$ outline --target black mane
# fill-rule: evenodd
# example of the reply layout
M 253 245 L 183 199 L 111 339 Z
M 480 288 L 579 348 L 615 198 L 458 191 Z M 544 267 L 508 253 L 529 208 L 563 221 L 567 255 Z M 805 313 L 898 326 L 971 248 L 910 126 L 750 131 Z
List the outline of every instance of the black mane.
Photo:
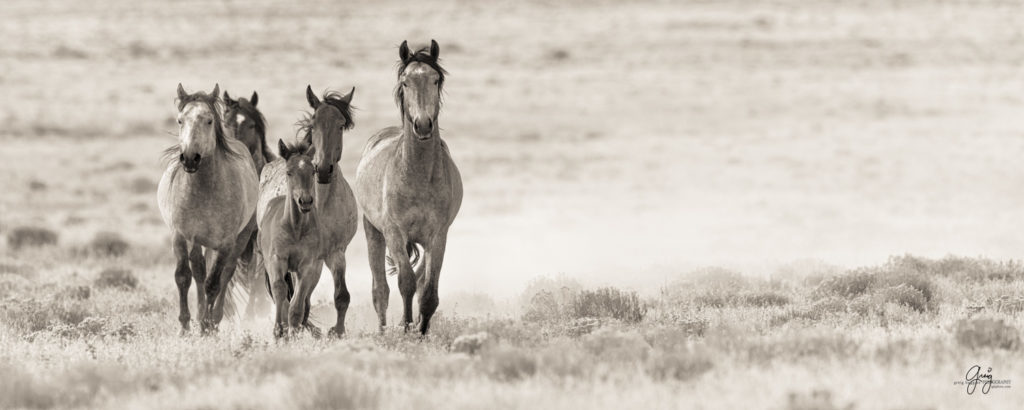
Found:
M 322 103 L 331 105 L 340 111 L 345 120 L 344 130 L 348 130 L 354 127 L 354 121 L 352 111 L 354 107 L 348 102 L 343 99 L 344 95 L 336 91 L 327 90 L 322 97 Z M 299 128 L 297 133 L 303 133 L 307 138 L 311 135 L 314 124 L 312 119 L 315 112 L 311 113 L 306 113 L 303 118 L 299 120 L 296 124 Z
M 266 140 L 266 129 L 265 118 L 260 111 L 245 98 L 240 98 L 234 101 L 233 105 L 229 103 L 229 108 L 227 117 L 230 122 L 233 117 L 231 114 L 238 113 L 252 120 L 259 140 L 260 149 L 266 161 L 269 162 L 273 160 L 274 156 L 267 145 Z M 231 123 L 233 127 L 237 127 L 237 123 Z

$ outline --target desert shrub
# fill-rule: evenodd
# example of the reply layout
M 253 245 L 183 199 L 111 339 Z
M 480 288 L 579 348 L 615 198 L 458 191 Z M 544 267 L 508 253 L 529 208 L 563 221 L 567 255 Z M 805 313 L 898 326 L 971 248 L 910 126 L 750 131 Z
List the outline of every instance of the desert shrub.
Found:
M 743 296 L 743 303 L 749 306 L 761 307 L 784 306 L 791 303 L 791 298 L 781 293 L 770 291 L 764 291 L 747 294 Z
M 481 351 L 484 347 L 488 345 L 491 340 L 490 335 L 486 332 L 478 332 L 473 334 L 462 335 L 455 338 L 451 346 L 451 351 L 460 353 L 475 354 Z
M 592 373 L 594 362 L 582 348 L 575 342 L 570 339 L 559 339 L 540 350 L 538 354 L 538 365 L 541 371 L 558 377 L 567 378 L 578 378 Z
M 85 300 L 91 298 L 91 288 L 87 286 L 70 286 L 62 289 L 54 296 L 58 299 Z
M 916 288 L 905 284 L 901 284 L 897 286 L 881 289 L 874 294 L 872 298 L 876 304 L 892 303 L 898 305 L 905 306 L 919 312 L 923 312 L 928 309 L 928 300 L 922 292 Z
M 575 295 L 582 287 L 575 280 L 564 277 L 550 278 L 546 276 L 533 279 L 520 297 L 519 303 L 523 310 L 523 319 L 532 322 L 555 322 L 563 320 L 566 316 L 568 308 Z
M 133 289 L 137 287 L 138 281 L 134 274 L 130 270 L 121 268 L 107 268 L 100 272 L 97 278 L 94 282 L 94 285 L 101 288 L 110 288 Z
M 824 280 L 815 291 L 815 294 L 821 296 L 835 295 L 849 298 L 853 298 L 861 295 L 867 293 L 877 280 L 877 276 L 873 272 L 863 269 L 859 269 L 844 274 L 831 277 Z
M 704 356 L 682 351 L 668 352 L 656 351 L 646 361 L 644 369 L 646 373 L 656 380 L 666 380 L 673 379 L 683 381 L 689 380 L 697 377 L 709 371 L 713 366 L 711 360 Z
M 1017 261 L 995 261 L 983 258 L 973 258 L 949 256 L 939 260 L 935 260 L 907 255 L 891 257 L 887 265 L 895 269 L 909 270 L 914 272 L 951 278 L 961 280 L 983 281 L 992 280 L 1017 280 L 1024 279 L 1024 264 Z
M 922 273 L 903 270 L 889 273 L 880 279 L 879 283 L 894 287 L 906 286 L 918 291 L 923 297 L 926 304 L 931 304 L 935 299 L 937 292 L 937 287 L 932 279 Z
M 817 334 L 802 332 L 794 332 L 773 337 L 748 340 L 740 344 L 739 354 L 754 362 L 769 362 L 775 360 L 799 360 L 805 358 L 849 358 L 858 351 L 859 345 L 856 341 L 842 334 L 834 333 Z
M 483 356 L 485 369 L 488 375 L 498 380 L 505 381 L 514 381 L 533 376 L 537 371 L 537 362 L 536 358 L 523 349 L 502 345 L 495 348 L 487 350 Z
M 314 409 L 361 409 L 378 408 L 380 403 L 380 391 L 367 381 L 352 373 L 350 368 L 335 365 L 328 367 L 321 369 L 316 369 L 307 377 L 299 378 L 298 388 L 304 391 L 296 397 L 301 404 L 301 408 Z
M 1021 339 L 1019 330 L 1009 324 L 1005 323 L 1003 319 L 983 318 L 975 319 L 961 319 L 954 324 L 954 333 L 957 341 L 960 345 L 970 348 L 997 348 L 1009 350 L 1018 350 L 1021 346 Z
M 18 250 L 30 247 L 38 247 L 56 244 L 58 239 L 57 233 L 49 229 L 41 227 L 25 226 L 21 226 L 13 229 L 7 233 L 7 243 L 10 248 L 14 250 Z
M 604 328 L 583 337 L 582 342 L 582 347 L 592 355 L 606 361 L 631 362 L 638 362 L 647 358 L 651 347 L 640 334 L 633 332 L 622 332 L 608 328 Z
M 124 255 L 130 247 L 129 243 L 121 237 L 121 235 L 115 232 L 98 232 L 89 243 L 87 247 L 89 252 L 94 255 L 100 256 L 115 257 Z
M 622 291 L 611 287 L 590 291 L 583 291 L 575 295 L 569 309 L 570 317 L 579 318 L 595 317 L 600 318 L 612 318 L 633 323 L 642 321 L 647 311 L 647 307 L 635 292 Z
M 18 332 L 29 333 L 46 330 L 53 326 L 67 325 L 76 326 L 91 314 L 90 309 L 80 300 L 61 300 L 52 298 L 44 302 L 33 299 L 21 300 L 7 300 L 0 308 L 0 315 L 3 319 L 2 324 L 7 326 Z

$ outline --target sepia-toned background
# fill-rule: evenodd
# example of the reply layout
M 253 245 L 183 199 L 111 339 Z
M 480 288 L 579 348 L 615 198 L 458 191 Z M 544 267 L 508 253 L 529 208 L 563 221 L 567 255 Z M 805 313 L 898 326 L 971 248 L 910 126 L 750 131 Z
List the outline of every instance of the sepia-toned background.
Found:
M 893 1 L 692 1 L 346 1 L 342 2 L 194 1 L 4 1 L 0 14 L 0 234 L 28 225 L 58 232 L 57 248 L 0 251 L 9 268 L 42 263 L 29 282 L 64 283 L 110 265 L 130 267 L 151 293 L 174 301 L 169 233 L 160 219 L 155 199 L 162 149 L 176 142 L 174 87 L 209 91 L 216 83 L 236 97 L 259 93 L 270 144 L 295 137 L 295 122 L 307 108 L 303 91 L 355 88 L 355 128 L 345 134 L 342 171 L 352 182 L 362 146 L 373 132 L 400 119 L 392 96 L 398 45 L 405 40 L 418 47 L 437 39 L 448 76 L 439 125 L 465 180 L 465 200 L 450 233 L 441 284 L 441 310 L 473 309 L 474 300 L 499 313 L 540 276 L 596 287 L 615 286 L 652 297 L 694 269 L 713 265 L 757 279 L 885 264 L 894 255 L 987 257 L 1000 261 L 1024 256 L 1024 173 L 1021 159 L 1024 149 L 1024 7 L 1011 2 Z M 365 244 L 361 231 L 348 249 L 351 320 L 362 331 L 373 327 Z M 131 245 L 127 256 L 112 260 L 83 255 L 99 232 L 120 235 Z M 916 393 L 950 390 L 970 358 L 937 359 L 943 385 L 922 386 Z M 1019 388 L 952 407 L 996 405 L 1021 397 Z M 855 400 L 839 368 L 828 368 L 838 397 Z M 780 401 L 784 395 L 766 386 L 751 396 Z M 331 293 L 327 274 L 314 295 L 322 304 Z M 759 368 L 763 383 L 788 376 Z M 975 302 L 959 295 L 945 302 L 958 308 Z M 804 380 L 810 370 L 797 366 L 792 376 Z M 160 311 L 170 325 L 177 306 Z M 877 383 L 902 381 L 884 371 Z M 709 318 L 712 329 L 732 317 Z M 943 327 L 957 315 L 943 310 Z M 952 400 L 970 400 L 956 387 Z M 392 321 L 397 323 L 398 303 L 392 302 Z M 914 404 L 915 394 L 895 402 Z M 507 408 L 527 404 L 510 398 Z M 1019 360 L 1013 371 L 1024 382 Z M 945 330 L 926 337 L 951 337 Z

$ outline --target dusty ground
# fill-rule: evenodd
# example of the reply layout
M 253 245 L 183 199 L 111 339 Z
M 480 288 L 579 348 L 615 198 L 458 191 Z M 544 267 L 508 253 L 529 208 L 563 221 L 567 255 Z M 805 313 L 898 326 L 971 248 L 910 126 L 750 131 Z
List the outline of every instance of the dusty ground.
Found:
M 1024 247 L 1020 157 L 1024 150 L 1019 111 L 1024 108 L 1022 9 L 1010 3 L 894 2 L 585 2 L 465 3 L 332 2 L 287 6 L 270 2 L 10 1 L 0 9 L 0 234 L 29 225 L 57 232 L 57 245 L 16 251 L 7 238 L 0 251 L 8 312 L 33 311 L 25 299 L 52 302 L 65 286 L 93 286 L 93 295 L 67 309 L 107 321 L 94 332 L 71 334 L 52 323 L 79 326 L 81 315 L 40 319 L 40 329 L 1 326 L 0 380 L 29 380 L 4 406 L 191 407 L 222 405 L 220 389 L 239 407 L 284 407 L 313 382 L 290 366 L 310 366 L 342 380 L 323 389 L 368 392 L 351 400 L 355 407 L 443 406 L 554 407 L 616 407 L 641 401 L 655 407 L 783 407 L 788 393 L 829 390 L 836 405 L 855 404 L 858 408 L 1001 407 L 1020 402 L 1020 388 L 968 396 L 952 385 L 967 363 L 990 362 L 997 375 L 1024 381 L 1018 350 L 965 348 L 954 340 L 955 324 L 973 307 L 1020 291 L 1020 281 L 962 284 L 943 278 L 935 305 L 893 328 L 873 313 L 837 321 L 813 320 L 794 329 L 772 325 L 774 315 L 815 306 L 817 287 L 798 278 L 884 263 L 890 255 L 981 255 L 998 260 L 1019 258 Z M 391 96 L 398 42 L 424 43 L 437 38 L 449 76 L 440 124 L 465 179 L 466 199 L 451 234 L 441 288 L 441 308 L 452 322 L 423 344 L 396 334 L 370 337 L 369 279 L 361 233 L 349 249 L 353 336 L 344 343 L 304 341 L 275 346 L 262 323 L 243 324 L 211 339 L 173 337 L 173 286 L 166 232 L 154 204 L 160 150 L 173 142 L 174 86 L 208 90 L 216 82 L 237 96 L 258 90 L 272 139 L 294 136 L 293 123 L 305 108 L 303 89 L 356 88 L 356 128 L 347 133 L 342 168 L 351 179 L 365 138 L 399 118 Z M 602 353 L 580 335 L 559 331 L 564 324 L 523 325 L 523 291 L 533 278 L 560 274 L 589 286 L 610 285 L 637 290 L 660 310 L 709 323 L 707 334 L 685 334 L 686 353 L 711 357 L 713 369 L 682 380 L 656 379 L 645 363 L 559 373 L 539 355 L 536 375 L 510 381 L 490 365 L 516 350 L 575 349 L 585 358 Z M 730 268 L 755 278 L 795 275 L 790 304 L 767 308 L 716 306 L 701 311 L 660 297 L 668 285 L 709 264 Z M 756 344 L 850 337 L 857 350 L 789 356 L 764 364 L 706 335 L 734 331 Z M 455 335 L 483 328 L 514 333 L 484 357 L 447 354 Z M 653 343 L 651 331 L 677 322 L 662 318 L 609 326 L 619 338 L 641 337 L 653 350 L 626 363 L 682 352 Z M 135 292 L 103 290 L 92 279 L 110 266 L 128 268 L 141 283 Z M 131 246 L 123 257 L 96 256 L 87 250 L 97 232 L 116 232 Z M 914 359 L 895 362 L 875 348 L 906 342 Z M 1002 310 L 992 314 L 1020 328 L 1020 312 Z M 126 368 L 157 384 L 123 382 Z M 134 328 L 124 340 L 108 335 L 127 322 Z M 512 330 L 493 329 L 498 318 L 513 318 Z M 411 377 L 398 369 L 411 360 L 419 363 Z M 428 395 L 432 376 L 446 394 Z M 94 386 L 68 392 L 68 380 Z M 322 300 L 331 282 L 325 278 L 316 295 Z M 47 403 L 50 388 L 64 394 Z M 540 340 L 518 335 L 541 332 Z

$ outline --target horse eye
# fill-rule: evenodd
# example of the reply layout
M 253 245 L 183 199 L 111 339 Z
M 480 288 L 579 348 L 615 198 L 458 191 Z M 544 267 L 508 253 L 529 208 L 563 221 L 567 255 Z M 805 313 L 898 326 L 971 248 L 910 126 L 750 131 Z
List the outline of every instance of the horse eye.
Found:
M 290 171 L 286 172 L 287 176 L 291 176 L 294 174 Z
M 439 84 L 439 80 L 435 80 L 434 83 L 434 85 L 438 85 Z
M 207 125 L 211 125 L 213 124 L 213 120 L 211 119 L 209 120 L 207 120 Z
M 182 125 L 182 121 L 179 117 L 179 119 L 177 119 L 177 123 L 180 125 Z

